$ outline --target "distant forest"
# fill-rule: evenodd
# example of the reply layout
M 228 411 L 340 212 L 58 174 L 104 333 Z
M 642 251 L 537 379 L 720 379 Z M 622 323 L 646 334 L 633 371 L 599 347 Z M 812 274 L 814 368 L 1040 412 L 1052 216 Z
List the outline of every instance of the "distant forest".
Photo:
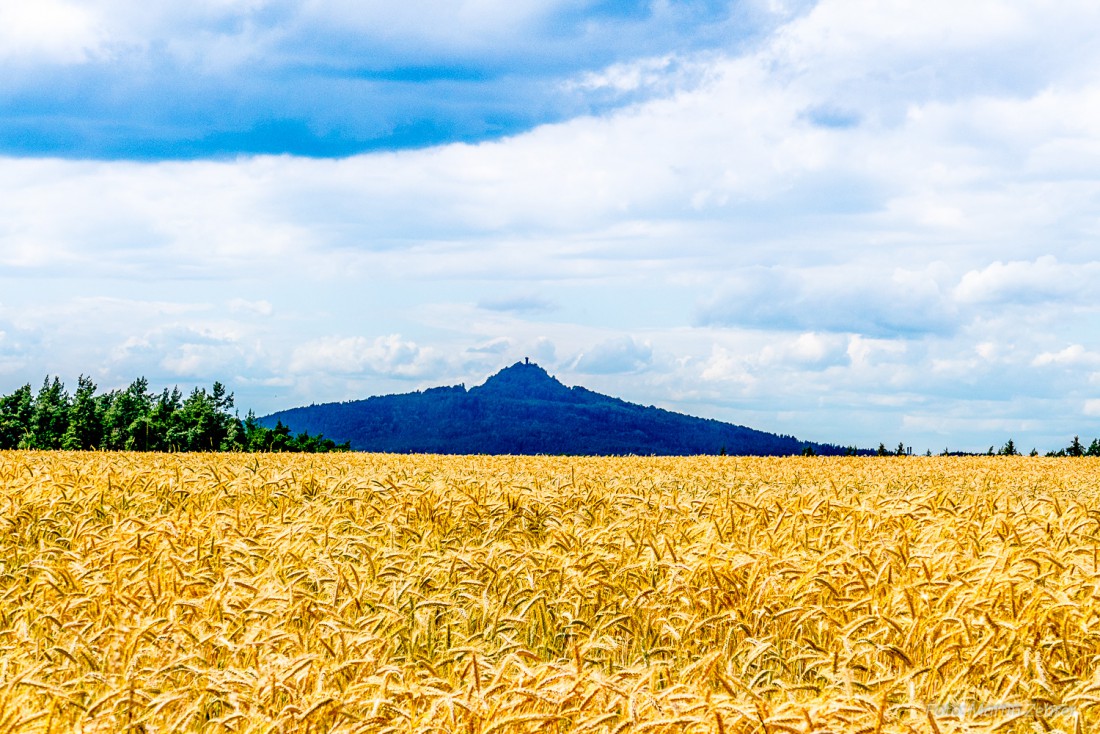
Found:
M 297 409 L 258 419 L 250 410 L 243 420 L 234 411 L 234 398 L 219 381 L 210 390 L 195 388 L 185 397 L 178 388 L 152 393 L 145 377 L 133 381 L 127 388 L 99 394 L 93 380 L 81 375 L 75 393 L 70 395 L 58 377 L 47 377 L 36 393 L 29 383 L 0 398 L 0 449 L 118 450 L 157 451 L 327 452 L 352 450 L 352 441 L 337 442 L 324 437 L 319 424 L 336 433 L 364 434 L 365 424 L 375 423 L 385 431 L 358 450 L 407 451 L 407 446 L 386 445 L 402 423 L 414 431 L 430 426 L 453 426 L 455 434 L 428 441 L 412 450 L 448 453 L 483 453 L 487 445 L 504 453 L 538 453 L 538 446 L 553 436 L 553 422 L 543 414 L 549 406 L 525 393 L 520 400 L 507 400 L 509 379 L 506 370 L 491 389 L 436 388 L 420 393 Z M 912 452 L 901 442 L 894 451 L 879 443 L 878 451 L 800 442 L 789 436 L 778 436 L 630 404 L 579 388 L 566 388 L 547 376 L 537 388 L 555 391 L 587 406 L 603 405 L 614 410 L 613 420 L 580 413 L 567 415 L 571 439 L 587 439 L 565 453 L 624 453 L 619 445 L 597 445 L 613 436 L 634 433 L 646 422 L 667 442 L 706 438 L 720 446 L 714 453 L 726 453 L 726 442 L 739 445 L 743 453 L 820 455 L 907 455 Z M 1049 457 L 1100 457 L 1100 438 L 1086 445 L 1075 435 L 1067 447 L 1045 453 Z M 489 432 L 523 423 L 536 429 L 529 445 L 520 438 L 504 444 L 495 436 L 478 436 L 476 428 Z M 941 451 L 940 456 L 1022 455 L 1011 438 L 998 449 L 991 445 L 987 452 Z M 470 426 L 461 414 L 471 409 L 485 412 L 477 426 Z M 280 415 L 313 431 L 295 432 L 276 417 Z M 383 412 L 382 420 L 364 420 L 366 412 Z M 695 448 L 693 440 L 679 447 L 685 455 Z M 477 401 L 466 406 L 468 396 Z
M 185 398 L 178 388 L 151 393 L 146 378 L 135 379 L 126 389 L 97 394 L 97 387 L 89 377 L 80 376 L 75 394 L 70 395 L 60 379 L 47 377 L 36 394 L 28 383 L 8 395 L 0 396 L 0 449 L 132 450 L 149 451 L 325 452 L 349 449 L 347 444 L 338 445 L 320 435 L 294 434 L 281 423 L 269 428 L 260 425 L 251 411 L 243 421 L 233 412 L 234 398 L 220 382 L 215 382 L 210 391 L 197 387 Z
M 1076 457 L 1093 456 L 1100 457 L 1100 439 L 1094 438 L 1087 448 L 1081 441 L 1079 436 L 1075 435 L 1069 445 L 1065 448 L 1046 452 L 1045 457 Z M 1023 455 L 1016 446 L 1013 439 L 1010 439 L 997 450 L 992 444 L 986 452 L 951 451 L 947 447 L 938 455 L 943 456 L 1019 456 Z M 910 453 L 901 442 L 895 451 L 888 450 L 882 442 L 874 455 L 881 456 L 897 455 L 901 456 Z M 1038 449 L 1032 448 L 1028 455 L 1034 457 L 1039 455 Z M 925 456 L 933 455 L 929 449 Z

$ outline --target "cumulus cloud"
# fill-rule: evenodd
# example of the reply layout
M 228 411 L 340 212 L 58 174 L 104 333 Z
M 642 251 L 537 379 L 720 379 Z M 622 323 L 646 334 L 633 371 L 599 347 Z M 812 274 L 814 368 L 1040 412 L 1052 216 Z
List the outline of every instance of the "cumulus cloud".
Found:
M 740 339 L 713 345 L 706 358 L 694 358 L 682 362 L 680 368 L 704 383 L 723 386 L 741 396 L 767 393 L 790 381 L 793 374 L 808 383 L 814 380 L 808 376 L 833 367 L 850 365 L 852 361 L 850 354 L 852 342 L 859 338 L 835 334 L 807 332 L 798 335 L 782 334 L 770 334 L 763 338 Z
M 807 369 L 822 369 L 847 363 L 851 360 L 848 352 L 850 340 L 843 335 L 808 332 L 800 334 L 792 340 L 780 340 L 766 346 L 760 354 L 760 361 L 765 365 L 784 365 Z
M 705 325 L 736 325 L 779 330 L 816 330 L 856 333 L 873 336 L 913 336 L 931 333 L 947 333 L 956 326 L 956 315 L 948 294 L 943 293 L 937 279 L 927 272 L 895 269 L 884 278 L 875 276 L 857 265 L 841 268 L 814 268 L 798 269 L 750 268 L 730 276 L 719 294 L 703 302 L 698 309 L 698 322 Z
M 1100 366 L 1100 353 L 1087 350 L 1081 344 L 1073 344 L 1055 352 L 1044 352 L 1037 355 L 1032 361 L 1032 365 L 1038 367 L 1058 366 L 1081 367 L 1093 367 Z
M 748 360 L 727 348 L 716 346 L 705 361 L 699 376 L 704 380 L 713 382 L 736 383 L 749 388 L 756 383 L 757 379 L 752 371 Z
M 0 7 L 0 57 L 18 60 L 20 73 L 0 78 L 0 151 L 77 157 L 158 159 L 260 153 L 341 156 L 363 151 L 495 138 L 669 91 L 683 74 L 658 68 L 645 88 L 611 96 L 572 79 L 629 59 L 671 57 L 724 46 L 768 30 L 779 16 L 762 8 L 753 13 L 734 13 L 722 3 L 631 3 L 625 13 L 614 4 L 545 0 L 534 2 L 350 2 L 346 0 L 263 2 L 256 0 L 136 4 L 119 0 L 37 0 Z
M 153 329 L 139 336 L 131 336 L 114 348 L 112 354 L 112 363 L 115 371 L 133 371 L 134 377 L 147 371 L 143 367 L 155 364 L 157 377 L 204 379 L 214 375 L 224 375 L 223 380 L 229 379 L 261 355 L 248 348 L 241 334 L 232 329 L 222 327 L 194 326 L 183 323 L 175 323 Z
M 1027 306 L 1047 302 L 1074 301 L 1083 296 L 1091 297 L 1091 287 L 1100 273 L 1100 261 L 1078 264 L 1060 263 L 1054 256 L 1046 255 L 1034 261 L 994 262 L 984 268 L 967 272 L 955 289 L 955 297 L 963 303 L 988 305 L 1011 304 Z
M 350 337 L 328 337 L 311 341 L 295 349 L 291 357 L 289 368 L 292 373 L 346 374 L 363 373 L 396 378 L 421 378 L 439 374 L 444 364 L 443 358 L 434 349 L 422 347 L 398 334 L 392 334 L 371 339 L 362 336 Z
M 629 335 L 603 341 L 575 357 L 569 367 L 574 372 L 582 374 L 614 374 L 638 372 L 650 366 L 653 359 L 653 348 L 648 342 L 639 342 Z
M 11 64 L 41 62 L 66 65 L 88 61 L 101 53 L 104 40 L 104 33 L 96 14 L 85 5 L 57 0 L 35 0 L 35 2 L 7 2 L 0 5 L 0 58 Z M 9 66 L 9 73 L 16 70 Z
M 469 347 L 466 351 L 477 354 L 486 354 L 497 355 L 502 354 L 509 350 L 513 345 L 512 339 L 502 337 L 488 341 L 488 342 Z

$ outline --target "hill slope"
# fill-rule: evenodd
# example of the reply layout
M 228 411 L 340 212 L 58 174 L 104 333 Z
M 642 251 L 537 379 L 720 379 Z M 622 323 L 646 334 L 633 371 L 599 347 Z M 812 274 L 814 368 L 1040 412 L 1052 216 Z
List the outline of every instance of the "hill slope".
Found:
M 414 393 L 373 397 L 364 400 L 308 406 L 277 412 L 258 420 L 270 428 L 280 421 L 296 432 L 321 433 L 338 442 L 348 441 L 355 450 L 391 452 L 518 454 L 643 455 L 748 454 L 763 455 L 797 454 L 810 445 L 817 453 L 834 454 L 844 452 L 839 447 L 808 442 L 739 426 L 630 403 L 579 387 L 568 388 L 537 365 L 520 362 L 504 369 L 479 386 L 468 390 L 461 386 L 434 388 Z

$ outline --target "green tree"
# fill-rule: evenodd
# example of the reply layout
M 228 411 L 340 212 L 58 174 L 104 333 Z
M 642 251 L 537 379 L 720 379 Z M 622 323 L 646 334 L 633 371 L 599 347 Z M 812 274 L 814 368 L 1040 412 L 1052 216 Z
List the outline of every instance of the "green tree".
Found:
M 74 393 L 69 411 L 69 422 L 62 441 L 62 447 L 69 450 L 85 450 L 98 448 L 102 445 L 103 431 L 103 417 L 101 413 L 102 405 L 95 395 L 97 387 L 89 376 L 80 375 L 76 392 Z
M 238 448 L 243 444 L 243 439 L 237 418 L 229 413 L 234 403 L 233 395 L 226 392 L 225 386 L 216 381 L 210 393 L 201 388 L 195 388 L 181 406 L 181 418 L 187 437 L 185 450 L 196 451 L 223 451 Z
M 32 420 L 32 434 L 29 448 L 48 449 L 60 449 L 68 427 L 70 398 L 59 378 L 55 377 L 52 380 L 47 376 L 35 399 Z
M 1016 448 L 1013 439 L 1010 438 L 1002 447 L 998 452 L 999 455 L 1008 456 L 1018 456 L 1019 452 Z
M 1094 438 L 1090 444 L 1085 454 L 1085 455 L 1090 456 L 1100 456 L 1100 439 Z
M 876 452 L 876 456 L 887 456 L 888 452 L 884 444 L 881 441 Z
M 276 426 L 273 429 L 269 429 L 266 436 L 267 440 L 266 451 L 286 451 L 290 449 L 291 440 L 289 429 L 286 425 L 282 424 L 281 420 L 277 420 Z
M 279 422 L 273 430 L 262 427 L 251 411 L 243 423 L 233 411 L 234 397 L 221 382 L 215 382 L 210 392 L 196 387 L 185 400 L 178 388 L 166 389 L 159 395 L 150 393 L 146 378 L 135 379 L 126 389 L 96 396 L 96 386 L 89 376 L 80 375 L 75 395 L 71 399 L 59 379 L 47 377 L 36 396 L 28 383 L 10 395 L 0 396 L 0 449 L 33 448 L 100 449 L 154 451 L 291 451 L 320 452 L 350 450 L 350 443 L 337 444 L 319 434 L 312 436 L 305 432 L 292 436 L 289 428 Z
M 249 410 L 243 422 L 242 427 L 244 435 L 244 450 L 251 452 L 260 452 L 268 450 L 267 443 L 267 439 L 268 429 L 259 424 L 253 411 Z
M 29 382 L 11 394 L 0 397 L 0 449 L 15 449 L 27 445 L 31 439 L 32 421 L 34 409 L 32 389 Z
M 164 389 L 154 402 L 150 412 L 151 430 L 156 442 L 150 450 L 167 451 L 178 451 L 183 449 L 187 442 L 187 430 L 183 423 L 181 408 L 183 398 L 179 388 L 174 386 L 172 390 Z
M 1085 453 L 1085 449 L 1080 441 L 1079 436 L 1075 435 L 1069 447 L 1068 446 L 1065 450 L 1066 455 L 1073 457 L 1082 457 Z
M 135 439 L 135 434 L 145 429 L 142 419 L 148 415 L 152 406 L 152 397 L 149 393 L 148 381 L 142 377 L 135 380 L 124 391 L 113 391 L 104 397 L 104 448 L 115 450 L 133 449 L 139 441 Z

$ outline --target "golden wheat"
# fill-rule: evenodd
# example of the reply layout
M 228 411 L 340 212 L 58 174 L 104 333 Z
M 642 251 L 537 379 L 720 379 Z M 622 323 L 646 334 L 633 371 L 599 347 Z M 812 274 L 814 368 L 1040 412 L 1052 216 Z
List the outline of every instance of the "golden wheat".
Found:
M 1096 731 L 1100 726 L 1100 461 L 1009 458 L 969 459 L 494 458 L 489 457 L 162 455 L 0 452 L 0 731 L 467 732 L 485 734 L 529 732 L 942 732 Z

